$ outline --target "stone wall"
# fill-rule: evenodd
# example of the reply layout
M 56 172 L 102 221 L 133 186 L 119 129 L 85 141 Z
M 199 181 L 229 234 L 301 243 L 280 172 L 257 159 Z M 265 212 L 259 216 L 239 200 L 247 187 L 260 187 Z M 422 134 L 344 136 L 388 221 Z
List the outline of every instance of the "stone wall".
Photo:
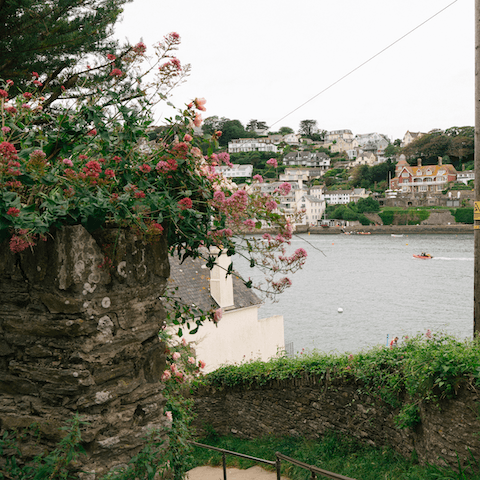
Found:
M 480 454 L 480 433 L 479 407 L 480 393 L 471 385 L 464 385 L 453 400 L 442 400 L 439 406 L 428 404 L 421 406 L 421 424 L 414 429 L 397 429 L 393 419 L 398 411 L 362 392 L 362 385 L 353 379 L 335 380 L 330 381 L 328 377 L 321 380 L 314 377 L 269 383 L 261 387 L 216 389 L 203 387 L 194 393 L 197 430 L 201 436 L 206 424 L 222 435 L 234 434 L 244 438 L 254 438 L 269 434 L 277 436 L 302 436 L 313 439 L 321 437 L 326 431 L 336 431 L 348 435 L 374 446 L 391 446 L 403 456 L 410 457 L 414 449 L 421 463 L 427 462 L 442 465 L 446 463 L 457 466 L 457 453 L 462 460 L 469 458 L 469 448 L 476 459 Z
M 91 235 L 80 225 L 64 228 L 34 248 L 12 255 L 5 241 L 0 247 L 0 431 L 25 428 L 36 421 L 41 439 L 26 440 L 21 446 L 23 454 L 30 456 L 43 452 L 57 443 L 60 438 L 60 429 L 77 411 L 90 424 L 83 429 L 82 436 L 88 456 L 82 460 L 84 470 L 103 473 L 114 465 L 124 463 L 139 450 L 149 430 L 164 426 L 162 384 L 158 381 L 165 366 L 164 347 L 157 337 L 165 316 L 159 297 L 165 289 L 169 268 L 165 241 L 147 245 L 132 233 L 118 230 L 105 230 Z M 105 260 L 105 252 L 115 260 L 111 269 Z

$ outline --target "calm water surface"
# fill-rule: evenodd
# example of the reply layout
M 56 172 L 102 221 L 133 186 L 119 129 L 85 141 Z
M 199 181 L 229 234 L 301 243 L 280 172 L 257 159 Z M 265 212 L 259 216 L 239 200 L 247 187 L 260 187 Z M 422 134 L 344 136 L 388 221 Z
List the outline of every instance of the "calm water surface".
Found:
M 474 242 L 473 234 L 457 235 L 407 235 L 400 237 L 381 235 L 302 235 L 292 240 L 292 250 L 301 247 L 308 251 L 307 263 L 303 269 L 291 276 L 294 285 L 281 295 L 276 303 L 266 300 L 259 313 L 261 318 L 280 314 L 284 316 L 285 343 L 293 342 L 295 351 L 316 349 L 325 352 L 353 352 L 369 347 L 387 343 L 387 337 L 414 335 L 427 330 L 448 332 L 462 338 L 471 338 L 473 329 L 473 296 Z M 259 278 L 246 265 L 236 261 L 235 268 L 246 277 Z M 412 255 L 428 251 L 434 258 L 430 260 L 415 259 Z M 340 307 L 344 313 L 337 313 Z

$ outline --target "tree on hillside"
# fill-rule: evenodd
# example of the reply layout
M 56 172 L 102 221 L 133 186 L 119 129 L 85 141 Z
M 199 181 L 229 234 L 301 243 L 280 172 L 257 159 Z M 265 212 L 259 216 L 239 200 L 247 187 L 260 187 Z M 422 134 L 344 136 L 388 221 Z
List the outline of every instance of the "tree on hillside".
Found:
M 263 121 L 259 121 L 255 119 L 252 119 L 247 125 L 245 129 L 250 132 L 254 132 L 257 130 L 264 130 L 268 129 L 267 123 Z
M 205 135 L 212 135 L 217 131 L 221 130 L 222 128 L 223 123 L 228 120 L 227 118 L 223 117 L 221 118 L 217 116 L 212 116 L 205 118 L 203 123 L 202 126 L 202 130 Z
M 133 0 L 69 0 L 55 1 L 35 0 L 0 1 L 0 78 L 13 80 L 17 93 L 22 90 L 34 71 L 42 78 L 42 93 L 48 93 L 57 88 L 74 86 L 79 80 L 73 67 L 89 55 L 100 54 L 106 55 L 115 53 L 118 47 L 117 41 L 112 40 L 113 26 L 122 12 L 122 5 Z M 16 90 L 10 89 L 10 96 Z
M 299 133 L 306 136 L 310 136 L 311 135 L 317 131 L 317 122 L 318 121 L 314 120 L 309 119 L 311 120 L 302 120 L 300 123 L 299 129 Z
M 390 144 L 385 148 L 384 152 L 384 156 L 387 158 L 391 158 L 394 157 L 399 153 L 400 149 L 400 147 L 395 145 L 396 144 Z
M 417 139 L 402 149 L 401 150 L 413 163 L 418 157 L 427 164 L 436 164 L 439 157 L 444 157 L 448 156 L 453 164 L 459 169 L 462 163 L 473 160 L 474 148 L 473 127 L 452 127 L 444 132 L 440 130 L 433 131 Z
M 280 128 L 278 133 L 282 135 L 285 135 L 294 133 L 294 130 L 292 128 L 284 126 Z
M 424 135 L 418 138 L 402 149 L 402 153 L 414 164 L 419 157 L 425 164 L 437 164 L 438 158 L 447 155 L 451 142 L 451 137 L 442 134 L 443 132 L 434 131 L 435 132 Z
M 360 198 L 357 203 L 356 206 L 356 211 L 360 213 L 369 212 L 376 212 L 380 210 L 380 207 L 379 202 L 370 197 L 366 197 L 368 198 Z
M 246 131 L 242 123 L 238 120 L 228 120 L 221 122 L 220 129 L 222 132 L 222 134 L 218 141 L 220 146 L 227 147 L 229 142 L 234 139 L 247 138 L 253 136 L 248 132 Z

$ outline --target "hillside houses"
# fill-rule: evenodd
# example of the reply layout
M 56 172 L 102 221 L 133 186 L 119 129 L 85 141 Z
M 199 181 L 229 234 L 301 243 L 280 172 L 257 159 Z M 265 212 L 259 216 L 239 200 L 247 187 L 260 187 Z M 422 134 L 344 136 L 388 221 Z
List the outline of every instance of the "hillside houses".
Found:
M 247 138 L 235 139 L 228 143 L 228 153 L 250 152 L 252 151 L 267 152 L 278 153 L 278 147 L 272 141 L 265 137 L 261 137 L 259 138 Z
M 415 140 L 425 135 L 425 133 L 419 132 L 413 132 L 407 131 L 405 134 L 403 139 L 401 143 L 401 147 L 405 147 L 411 143 Z
M 294 152 L 291 152 L 283 157 L 283 165 L 295 165 L 307 167 L 313 167 L 318 168 L 323 171 L 328 170 L 331 166 L 331 162 L 330 157 L 326 154 L 322 152 L 298 151 Z
M 242 164 L 244 165 L 237 164 L 233 164 L 230 166 L 223 165 L 221 166 L 215 166 L 215 173 L 220 174 L 227 178 L 251 178 L 253 170 L 253 165 L 249 164 Z

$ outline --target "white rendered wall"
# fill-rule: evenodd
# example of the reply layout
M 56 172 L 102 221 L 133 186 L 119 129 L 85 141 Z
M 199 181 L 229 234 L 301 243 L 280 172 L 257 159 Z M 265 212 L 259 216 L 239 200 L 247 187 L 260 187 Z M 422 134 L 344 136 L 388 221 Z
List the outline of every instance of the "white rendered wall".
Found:
M 211 372 L 223 364 L 233 364 L 254 359 L 259 359 L 266 361 L 277 354 L 280 349 L 284 350 L 284 331 L 283 316 L 275 316 L 258 320 L 258 306 L 247 308 L 230 312 L 224 312 L 223 317 L 217 325 L 212 322 L 206 322 L 195 335 L 185 334 L 186 341 L 194 343 L 197 359 L 206 362 L 205 373 Z

